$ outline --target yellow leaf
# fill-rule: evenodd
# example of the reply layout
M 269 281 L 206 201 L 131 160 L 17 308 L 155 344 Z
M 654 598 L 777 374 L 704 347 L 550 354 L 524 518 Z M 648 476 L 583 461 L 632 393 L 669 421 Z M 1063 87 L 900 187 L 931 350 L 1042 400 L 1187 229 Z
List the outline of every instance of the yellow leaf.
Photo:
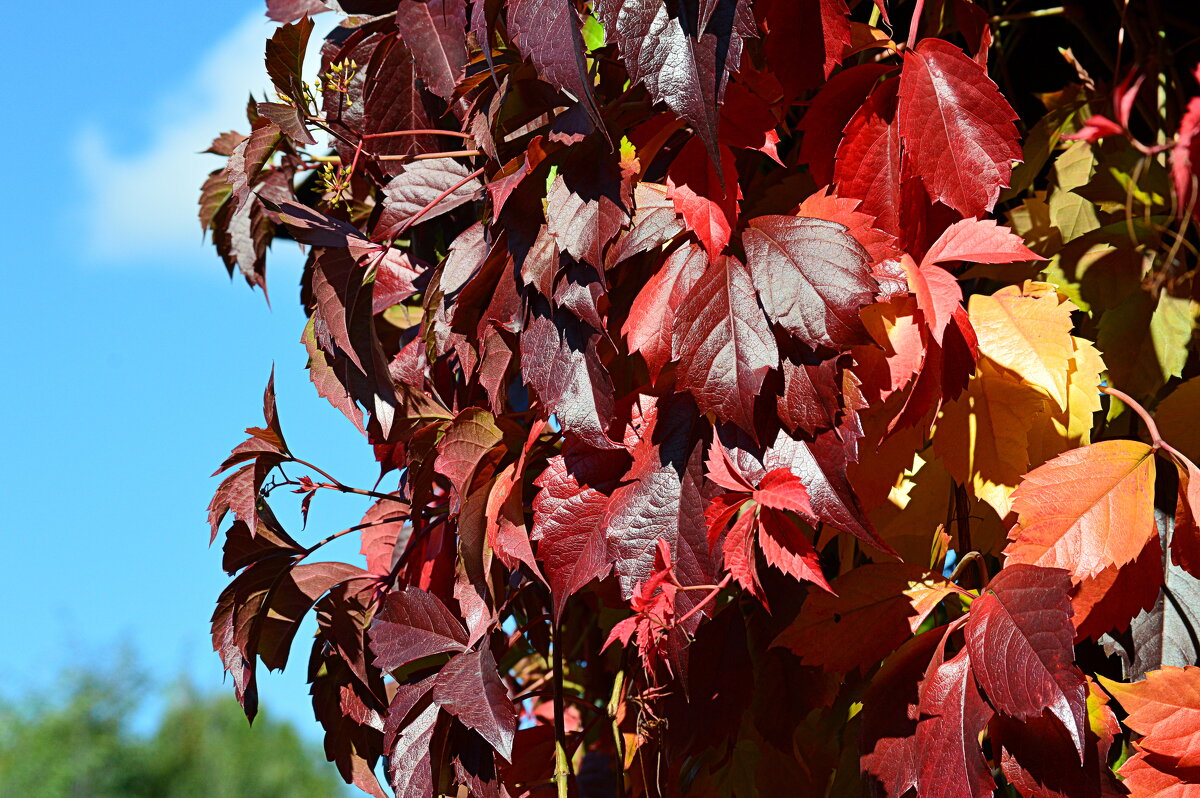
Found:
M 961 396 L 943 408 L 934 437 L 934 448 L 955 480 L 968 486 L 974 496 L 992 506 L 1001 517 L 1008 513 L 1011 495 L 1030 465 L 1029 442 L 1030 422 L 1042 413 L 1045 403 L 1043 396 L 1014 373 L 999 367 L 986 358 L 981 358 L 978 370 Z
M 1089 443 L 1094 414 L 1102 408 L 1099 387 L 1105 366 L 1098 350 L 1087 340 L 1075 337 L 1073 341 L 1076 353 L 1068 365 L 1068 407 L 1063 410 L 1048 404 L 1044 413 L 1030 423 L 1029 446 L 1029 463 L 1034 467 L 1063 452 Z
M 1068 406 L 1068 368 L 1075 351 L 1071 334 L 1072 324 L 1070 314 L 1076 307 L 1058 294 L 1054 286 L 1045 283 L 1027 282 L 1022 286 L 1009 286 L 1001 289 L 991 296 L 971 296 L 969 316 L 978 336 L 980 354 L 989 358 L 997 365 L 1013 372 L 1030 385 L 1046 393 L 1065 411 Z

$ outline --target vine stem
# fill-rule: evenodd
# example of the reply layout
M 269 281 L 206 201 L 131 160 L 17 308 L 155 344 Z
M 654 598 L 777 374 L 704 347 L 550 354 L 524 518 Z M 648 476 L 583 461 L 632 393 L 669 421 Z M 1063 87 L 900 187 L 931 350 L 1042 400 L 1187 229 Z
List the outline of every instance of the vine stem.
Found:
M 397 237 L 403 234 L 425 214 L 439 203 L 472 180 L 484 174 L 484 168 L 481 167 L 468 175 L 444 191 L 422 208 L 405 222 L 395 235 Z
M 466 140 L 470 139 L 472 135 L 455 131 L 451 131 L 438 129 L 408 129 L 410 130 L 391 131 L 363 134 L 361 138 L 365 140 L 370 139 L 404 136 L 431 135 L 441 135 L 459 138 Z
M 301 554 L 296 561 L 297 563 L 306 558 L 318 549 L 339 538 L 344 536 L 367 528 L 384 524 L 407 520 L 407 516 L 394 516 L 367 522 L 361 523 L 332 534 L 308 547 Z
M 399 503 L 406 503 L 401 497 L 391 494 L 351 487 L 341 482 L 327 472 L 311 463 L 292 456 L 289 461 L 311 470 L 328 480 L 328 484 L 318 484 L 318 487 L 336 490 L 340 492 L 368 496 L 380 499 L 385 499 Z M 286 484 L 301 484 L 290 480 Z
M 1120 400 L 1132 409 L 1144 422 L 1151 437 L 1153 449 L 1159 449 L 1166 448 L 1174 452 L 1163 440 L 1153 419 L 1145 408 L 1127 394 L 1117 389 L 1108 386 L 1100 385 L 1100 390 Z
M 374 157 L 378 161 L 414 161 L 438 159 L 450 157 L 472 157 L 481 155 L 482 151 L 475 149 L 463 149 L 465 150 L 448 151 L 410 155 L 379 155 Z
M 561 637 L 561 625 L 557 619 L 553 619 L 551 640 L 552 652 L 552 677 L 555 742 L 555 769 L 554 778 L 557 788 L 558 798 L 569 798 L 569 779 L 571 775 L 571 764 L 566 751 L 565 726 L 565 707 L 563 681 L 563 667 Z

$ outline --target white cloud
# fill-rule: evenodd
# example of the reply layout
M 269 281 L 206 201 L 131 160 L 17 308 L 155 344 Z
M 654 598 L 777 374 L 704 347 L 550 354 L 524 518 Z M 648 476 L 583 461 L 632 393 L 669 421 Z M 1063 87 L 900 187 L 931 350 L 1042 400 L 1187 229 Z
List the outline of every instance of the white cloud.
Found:
M 149 261 L 159 262 L 202 254 L 201 233 L 196 216 L 199 187 L 208 172 L 222 164 L 220 157 L 201 153 L 218 133 L 235 128 L 246 133 L 245 106 L 251 90 L 261 100 L 270 84 L 263 62 L 263 47 L 274 26 L 258 11 L 219 41 L 204 55 L 191 74 L 181 76 L 174 89 L 154 100 L 155 120 L 142 150 L 117 152 L 110 133 L 91 123 L 76 135 L 74 154 L 84 185 L 85 207 L 80 209 L 92 255 L 107 262 Z M 311 41 L 306 77 L 314 77 L 320 40 L 315 34 Z

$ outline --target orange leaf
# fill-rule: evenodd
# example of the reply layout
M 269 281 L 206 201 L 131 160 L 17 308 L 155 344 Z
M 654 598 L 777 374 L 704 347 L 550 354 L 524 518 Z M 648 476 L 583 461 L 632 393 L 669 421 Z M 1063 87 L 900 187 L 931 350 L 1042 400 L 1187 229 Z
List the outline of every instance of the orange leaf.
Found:
M 1018 515 L 1018 523 L 1009 533 L 1010 544 L 1004 550 L 1008 563 L 1022 563 L 1067 569 L 1075 583 L 1094 576 L 1111 565 L 1121 566 L 1135 559 L 1156 530 L 1153 514 L 1154 459 L 1151 447 L 1135 441 L 1106 441 L 1064 453 L 1027 474 L 1012 496 L 1012 508 Z
M 1189 768 L 1200 767 L 1200 668 L 1192 666 L 1183 668 L 1167 666 L 1160 670 L 1148 672 L 1143 680 L 1129 684 L 1112 681 L 1102 676 L 1098 677 L 1104 688 L 1118 701 L 1128 714 L 1124 724 L 1142 737 L 1138 747 L 1151 754 L 1167 758 L 1174 767 Z

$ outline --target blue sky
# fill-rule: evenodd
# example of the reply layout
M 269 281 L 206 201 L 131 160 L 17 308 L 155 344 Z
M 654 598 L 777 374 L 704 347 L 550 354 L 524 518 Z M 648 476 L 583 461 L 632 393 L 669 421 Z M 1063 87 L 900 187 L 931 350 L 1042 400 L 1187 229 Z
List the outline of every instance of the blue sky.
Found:
M 202 243 L 194 211 L 199 181 L 219 160 L 197 154 L 220 130 L 243 128 L 246 92 L 265 88 L 261 44 L 271 31 L 260 0 L 212 0 L 191 5 L 133 0 L 120 5 L 72 4 L 70 14 L 50 20 L 38 3 L 8 9 L 8 95 L 3 112 L 10 150 L 0 212 L 7 238 L 0 260 L 5 278 L 0 336 L 7 343 L 0 395 L 0 489 L 4 576 L 0 583 L 6 643 L 0 650 L 0 696 L 12 700 L 50 684 L 61 669 L 109 666 L 128 643 L 159 685 L 185 673 L 203 688 L 223 689 L 221 667 L 208 642 L 208 616 L 224 581 L 218 548 L 208 549 L 205 508 L 215 483 L 207 477 L 247 426 L 261 422 L 261 392 L 274 362 L 283 428 L 294 450 L 352 484 L 371 485 L 377 472 L 369 450 L 349 423 L 317 396 L 307 379 L 297 284 L 301 259 L 293 246 L 278 245 L 267 268 L 274 309 L 239 279 L 231 284 L 213 250 Z M 311 626 L 301 631 L 289 675 L 262 679 L 265 711 L 311 724 L 304 677 Z M 366 507 L 348 497 L 321 495 L 314 506 L 305 541 L 352 524 Z M 357 558 L 357 543 L 349 536 L 337 556 Z

